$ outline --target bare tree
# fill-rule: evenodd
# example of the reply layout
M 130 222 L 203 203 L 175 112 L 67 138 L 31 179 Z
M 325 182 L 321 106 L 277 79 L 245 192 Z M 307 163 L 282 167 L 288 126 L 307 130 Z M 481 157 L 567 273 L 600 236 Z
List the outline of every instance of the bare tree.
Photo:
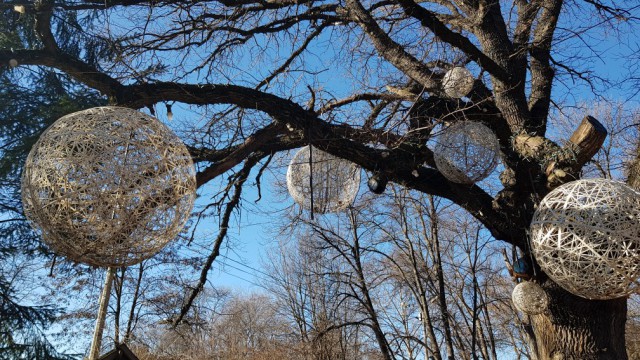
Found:
M 512 285 L 504 277 L 504 266 L 500 263 L 499 250 L 487 235 L 481 232 L 481 225 L 447 201 L 438 200 L 431 196 L 402 190 L 394 192 L 383 215 L 377 215 L 372 223 L 394 249 L 386 254 L 381 273 L 387 274 L 395 292 L 402 288 L 410 290 L 403 300 L 415 304 L 417 311 L 414 315 L 420 322 L 423 333 L 419 335 L 399 330 L 390 336 L 406 337 L 420 344 L 425 354 L 434 358 L 493 359 L 508 350 L 506 344 L 512 342 L 516 346 L 523 346 L 522 335 L 513 322 L 517 314 L 511 309 L 509 292 Z
M 198 360 L 211 359 L 251 360 L 284 359 L 295 359 L 299 353 L 300 344 L 291 334 L 290 324 L 277 314 L 274 301 L 266 295 L 256 294 L 232 295 L 220 302 L 217 298 L 211 299 L 219 305 L 213 311 L 200 313 L 200 323 L 184 324 L 174 329 L 168 324 L 162 327 L 148 326 L 139 332 L 148 342 L 135 342 L 132 346 L 143 360 L 180 359 Z
M 264 282 L 276 299 L 281 313 L 285 315 L 295 327 L 297 336 L 307 349 L 301 357 L 317 360 L 342 359 L 359 359 L 372 352 L 369 327 L 369 323 L 362 319 L 364 315 L 353 294 L 352 284 L 345 279 L 352 278 L 350 270 L 344 268 L 344 262 L 336 259 L 337 255 L 321 242 L 318 236 L 313 234 L 308 226 L 302 226 L 303 230 L 298 233 L 299 237 L 280 242 L 277 248 L 272 251 L 266 268 L 270 275 Z

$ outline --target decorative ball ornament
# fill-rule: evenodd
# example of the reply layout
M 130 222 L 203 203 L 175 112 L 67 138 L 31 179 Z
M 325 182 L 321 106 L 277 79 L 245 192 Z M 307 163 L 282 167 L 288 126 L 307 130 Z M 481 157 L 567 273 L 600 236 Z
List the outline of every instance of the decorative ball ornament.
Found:
M 434 150 L 434 159 L 438 170 L 450 181 L 463 184 L 472 184 L 489 176 L 499 163 L 500 157 L 500 146 L 495 134 L 486 126 L 477 122 L 458 122 L 446 128 L 438 138 Z
M 535 315 L 543 313 L 548 307 L 549 301 L 547 293 L 536 283 L 528 281 L 524 281 L 516 285 L 512 293 L 512 301 L 517 309 L 529 315 Z
M 152 256 L 178 235 L 190 215 L 195 198 L 195 169 L 187 149 L 178 137 L 157 119 L 132 109 L 116 107 L 99 107 L 70 114 L 59 119 L 43 133 L 28 155 L 22 177 L 22 199 L 25 214 L 35 228 L 41 232 L 43 240 L 57 253 L 72 260 L 96 266 L 117 267 L 132 265 Z
M 19 64 L 17 60 L 15 59 L 10 59 L 9 62 L 9 66 L 13 68 L 17 67 Z
M 367 183 L 369 190 L 375 194 L 382 194 L 385 190 L 388 183 L 388 180 L 384 174 L 378 173 L 370 177 Z
M 564 184 L 550 192 L 542 201 L 534 214 L 531 224 L 532 251 L 542 269 L 558 284 L 571 293 L 589 299 L 613 299 L 631 294 L 639 288 L 638 278 L 640 274 L 640 194 L 623 183 L 605 179 L 583 179 Z
M 287 173 L 287 188 L 296 203 L 306 209 L 311 209 L 312 199 L 313 197 L 313 212 L 319 213 L 336 212 L 343 210 L 352 204 L 358 192 L 360 184 L 360 168 L 351 162 L 334 156 L 311 146 L 306 146 L 296 153 L 290 163 Z M 311 155 L 311 167 L 309 160 Z
M 460 66 L 452 68 L 445 73 L 442 79 L 442 83 L 444 91 L 447 95 L 453 98 L 460 98 L 469 94 L 473 88 L 474 82 L 474 78 L 470 71 L 464 67 L 458 67 Z

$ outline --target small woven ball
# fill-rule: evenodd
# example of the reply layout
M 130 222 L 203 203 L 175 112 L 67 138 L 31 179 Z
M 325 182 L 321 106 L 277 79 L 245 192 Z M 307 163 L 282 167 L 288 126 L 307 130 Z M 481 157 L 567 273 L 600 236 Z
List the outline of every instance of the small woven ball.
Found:
M 547 293 L 536 283 L 528 281 L 524 281 L 516 285 L 512 293 L 512 301 L 517 309 L 529 315 L 535 315 L 543 313 L 548 308 L 549 301 Z
M 500 157 L 500 149 L 498 140 L 492 131 L 486 126 L 477 122 L 458 122 L 446 128 L 438 138 L 434 150 L 434 159 L 438 170 L 450 181 L 463 184 L 472 184 L 489 176 L 499 163 Z
M 534 214 L 531 224 L 531 236 L 533 253 L 542 269 L 558 284 L 571 293 L 589 299 L 612 299 L 628 295 L 639 289 L 637 280 L 640 275 L 640 194 L 623 183 L 605 179 L 583 179 L 564 184 L 550 192 L 542 201 Z
M 69 114 L 59 119 L 43 133 L 28 155 L 22 177 L 22 199 L 25 214 L 35 228 L 41 232 L 43 240 L 57 253 L 75 261 L 97 266 L 117 267 L 135 264 L 155 254 L 179 233 L 190 215 L 195 197 L 195 170 L 191 157 L 181 140 L 168 128 L 153 117 L 131 109 L 116 107 L 100 107 Z
M 334 156 L 311 146 L 307 146 L 299 150 L 294 156 L 290 163 L 287 173 L 287 188 L 296 203 L 306 209 L 311 209 L 311 199 L 313 195 L 313 211 L 317 213 L 337 212 L 346 208 L 352 204 L 358 192 L 360 184 L 360 168 L 351 162 Z M 309 161 L 310 153 L 312 162 L 310 167 Z M 309 185 L 311 177 L 313 186 Z
M 460 66 L 452 68 L 445 73 L 442 80 L 443 89 L 447 95 L 453 98 L 460 98 L 469 94 L 473 88 L 474 82 L 474 78 L 470 71 L 464 67 L 458 67 Z
M 381 174 L 373 174 L 369 179 L 367 183 L 369 190 L 375 194 L 382 194 L 385 190 L 388 183 L 388 180 L 385 175 Z

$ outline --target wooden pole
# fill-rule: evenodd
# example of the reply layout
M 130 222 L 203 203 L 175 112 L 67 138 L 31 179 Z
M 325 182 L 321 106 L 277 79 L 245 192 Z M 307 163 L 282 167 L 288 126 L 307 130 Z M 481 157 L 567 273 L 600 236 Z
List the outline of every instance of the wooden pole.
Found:
M 98 360 L 101 344 L 102 336 L 104 328 L 108 305 L 110 296 L 111 288 L 115 274 L 115 268 L 109 267 L 105 276 L 105 281 L 100 298 L 99 306 L 92 343 L 88 360 Z

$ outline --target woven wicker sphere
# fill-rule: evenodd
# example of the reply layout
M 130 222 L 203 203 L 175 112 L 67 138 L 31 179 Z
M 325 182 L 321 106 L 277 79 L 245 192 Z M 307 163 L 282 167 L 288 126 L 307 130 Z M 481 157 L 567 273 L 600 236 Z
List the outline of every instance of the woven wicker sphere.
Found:
M 525 281 L 516 285 L 512 293 L 512 301 L 517 309 L 529 315 L 535 315 L 543 313 L 547 309 L 549 302 L 547 294 L 538 284 L 529 281 Z
M 445 129 L 437 140 L 434 150 L 434 160 L 439 171 L 448 179 L 453 182 L 465 184 L 472 184 L 489 176 L 499 163 L 500 157 L 499 143 L 493 132 L 483 124 L 476 122 L 458 122 Z
M 70 114 L 59 119 L 44 132 L 32 149 L 26 161 L 22 178 L 22 197 L 25 214 L 37 230 L 41 231 L 43 240 L 57 253 L 75 261 L 97 266 L 119 267 L 135 264 L 155 254 L 181 231 L 191 212 L 195 197 L 195 170 L 190 156 L 185 146 L 173 132 L 155 118 L 131 109 L 115 107 L 100 107 Z
M 535 213 L 531 225 L 532 250 L 541 268 L 557 283 L 571 293 L 589 299 L 610 299 L 622 297 L 632 293 L 638 289 L 637 279 L 640 275 L 640 194 L 623 183 L 604 179 L 583 179 L 564 184 L 552 191 L 543 199 Z
M 470 71 L 464 67 L 453 67 L 444 74 L 442 81 L 443 89 L 447 95 L 453 98 L 460 98 L 466 96 L 473 89 L 474 79 Z
M 312 176 L 313 190 L 313 211 L 317 213 L 337 212 L 346 208 L 352 204 L 358 192 L 360 184 L 360 167 L 346 160 L 339 158 L 310 146 L 307 146 L 299 150 L 294 156 L 290 163 L 287 173 L 287 184 L 288 190 L 295 202 L 306 209 L 311 209 L 311 197 L 310 176 Z M 309 157 L 312 150 L 312 167 L 309 166 Z

